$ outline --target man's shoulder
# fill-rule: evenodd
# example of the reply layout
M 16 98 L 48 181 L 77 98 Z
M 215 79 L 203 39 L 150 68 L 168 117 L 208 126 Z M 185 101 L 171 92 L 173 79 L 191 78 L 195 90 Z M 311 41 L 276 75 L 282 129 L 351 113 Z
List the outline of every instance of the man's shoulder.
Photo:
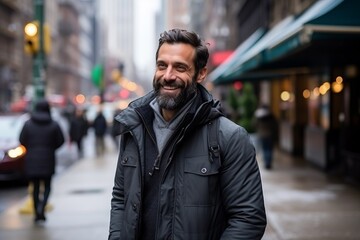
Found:
M 219 129 L 222 130 L 227 130 L 227 129 L 231 131 L 235 131 L 236 129 L 243 128 L 228 118 L 224 116 L 219 116 L 221 117 L 217 118 L 217 121 L 219 121 Z
M 248 135 L 247 131 L 241 126 L 232 121 L 229 118 L 222 116 L 217 119 L 219 122 L 218 127 L 218 131 L 220 135 L 220 138 L 225 139 L 229 139 L 236 134 L 238 138 L 239 137 L 243 137 Z

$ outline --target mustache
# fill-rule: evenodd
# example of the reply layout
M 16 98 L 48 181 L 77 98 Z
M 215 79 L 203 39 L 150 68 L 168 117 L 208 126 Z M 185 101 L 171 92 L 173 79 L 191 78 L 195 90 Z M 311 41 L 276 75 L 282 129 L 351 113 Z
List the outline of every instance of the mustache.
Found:
M 169 87 L 180 88 L 184 88 L 185 86 L 185 84 L 183 82 L 179 81 L 169 81 L 162 79 L 161 79 L 154 84 L 159 88 L 160 87 Z

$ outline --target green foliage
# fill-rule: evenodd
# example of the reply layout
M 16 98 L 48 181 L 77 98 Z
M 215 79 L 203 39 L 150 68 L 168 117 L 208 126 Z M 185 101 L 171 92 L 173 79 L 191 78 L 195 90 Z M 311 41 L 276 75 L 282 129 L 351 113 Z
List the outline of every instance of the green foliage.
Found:
M 232 88 L 227 99 L 229 105 L 232 109 L 232 114 L 231 119 L 235 122 L 242 126 L 250 133 L 255 132 L 255 120 L 254 113 L 257 107 L 257 99 L 253 87 L 253 85 L 249 83 L 245 83 L 243 88 L 240 93 Z
M 241 93 L 239 101 L 240 107 L 240 119 L 239 124 L 245 128 L 249 133 L 251 133 L 255 132 L 255 118 L 254 114 L 256 110 L 257 106 L 257 99 L 254 90 L 253 85 L 249 83 L 245 83 L 244 85 L 242 95 Z
M 237 91 L 236 93 L 235 89 L 231 88 L 230 91 L 229 97 L 228 99 L 228 103 L 231 108 L 235 111 L 236 111 L 239 109 L 240 103 L 239 105 L 239 100 L 237 95 Z

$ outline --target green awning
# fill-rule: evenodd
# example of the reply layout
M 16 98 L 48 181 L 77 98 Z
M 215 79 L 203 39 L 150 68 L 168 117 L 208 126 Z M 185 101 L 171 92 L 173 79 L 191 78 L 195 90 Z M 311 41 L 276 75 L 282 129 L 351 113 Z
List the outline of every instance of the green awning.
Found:
M 274 27 L 265 33 L 263 37 L 258 41 L 245 53 L 236 59 L 236 63 L 233 67 L 228 69 L 222 77 L 213 83 L 217 84 L 221 84 L 233 81 L 234 80 L 245 80 L 243 79 L 248 77 L 252 80 L 253 76 L 245 76 L 241 73 L 246 73 L 250 70 L 255 68 L 261 64 L 263 60 L 263 56 L 262 52 L 264 48 L 265 49 L 269 42 L 271 42 L 287 27 L 292 23 L 293 17 L 289 17 L 284 19 Z
M 277 41 L 269 45 L 264 54 L 265 56 L 265 62 L 271 62 L 290 54 L 291 52 L 309 44 L 319 40 L 326 41 L 336 40 L 339 41 L 346 41 L 346 39 L 351 39 L 358 38 L 360 33 L 360 15 L 358 12 L 360 9 L 360 1 L 354 0 L 324 0 L 317 3 L 297 19 L 294 22 Z
M 292 67 L 289 65 L 303 64 L 312 58 L 319 56 L 325 59 L 337 56 L 341 53 L 341 48 L 334 51 L 337 55 L 323 55 L 339 46 L 339 40 L 344 41 L 348 38 L 350 45 L 354 44 L 354 40 L 358 41 L 360 34 L 360 16 L 357 12 L 360 8 L 360 1 L 352 0 L 320 0 L 315 3 L 301 15 L 297 17 L 291 16 L 282 21 L 270 30 L 245 53 L 233 60 L 235 63 L 230 67 L 223 68 L 223 74 L 211 80 L 216 84 L 223 84 L 231 82 L 235 80 L 248 80 L 272 78 L 280 75 L 269 67 Z M 293 56 L 292 62 L 285 59 L 292 54 Z M 324 42 L 316 42 L 320 40 Z M 300 55 L 294 55 L 300 53 Z

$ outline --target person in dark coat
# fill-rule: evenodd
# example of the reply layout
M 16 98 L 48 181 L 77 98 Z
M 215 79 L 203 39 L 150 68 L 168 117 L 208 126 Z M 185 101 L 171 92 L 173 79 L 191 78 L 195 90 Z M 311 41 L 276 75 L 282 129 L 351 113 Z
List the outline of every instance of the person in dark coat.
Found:
M 70 140 L 71 142 L 75 142 L 77 145 L 78 151 L 80 156 L 83 156 L 83 148 L 82 143 L 83 139 L 87 134 L 88 129 L 89 125 L 84 113 L 84 110 L 79 108 L 75 110 L 75 114 L 70 120 L 70 125 L 69 132 Z
M 120 139 L 119 136 L 119 125 L 118 121 L 115 120 L 115 117 L 123 110 L 121 109 L 116 109 L 114 112 L 113 121 L 111 127 L 111 135 L 113 140 L 116 147 L 117 148 L 119 148 Z
M 156 65 L 153 80 L 153 91 L 131 102 L 128 107 L 116 116 L 120 137 L 120 148 L 114 182 L 111 204 L 111 212 L 108 240 L 131 239 L 145 240 L 152 239 L 212 240 L 227 239 L 258 240 L 262 238 L 266 225 L 266 217 L 260 173 L 257 163 L 255 148 L 246 130 L 222 115 L 219 101 L 215 100 L 202 84 L 207 75 L 207 64 L 209 53 L 206 45 L 195 32 L 177 29 L 172 29 L 161 34 L 156 55 Z M 216 144 L 212 143 L 217 139 Z
M 271 169 L 273 160 L 273 150 L 276 139 L 277 133 L 277 123 L 275 118 L 270 109 L 267 105 L 262 105 L 255 111 L 256 123 L 257 133 L 259 142 L 262 152 L 264 164 L 266 169 Z
M 94 129 L 95 136 L 96 154 L 99 156 L 105 153 L 105 135 L 107 131 L 107 124 L 106 119 L 103 114 L 101 109 L 99 109 L 97 114 L 93 122 L 92 126 Z
M 64 142 L 64 136 L 59 124 L 53 120 L 51 116 L 49 103 L 45 100 L 39 100 L 36 104 L 34 110 L 31 114 L 30 119 L 25 122 L 19 137 L 20 143 L 26 148 L 25 163 L 25 171 L 30 182 L 33 186 L 33 198 L 35 217 L 36 222 L 46 219 L 44 214 L 46 205 L 51 191 L 51 181 L 52 177 L 55 172 L 55 165 L 56 161 L 55 156 L 55 152 Z M 40 194 L 40 183 L 44 184 L 44 192 Z

